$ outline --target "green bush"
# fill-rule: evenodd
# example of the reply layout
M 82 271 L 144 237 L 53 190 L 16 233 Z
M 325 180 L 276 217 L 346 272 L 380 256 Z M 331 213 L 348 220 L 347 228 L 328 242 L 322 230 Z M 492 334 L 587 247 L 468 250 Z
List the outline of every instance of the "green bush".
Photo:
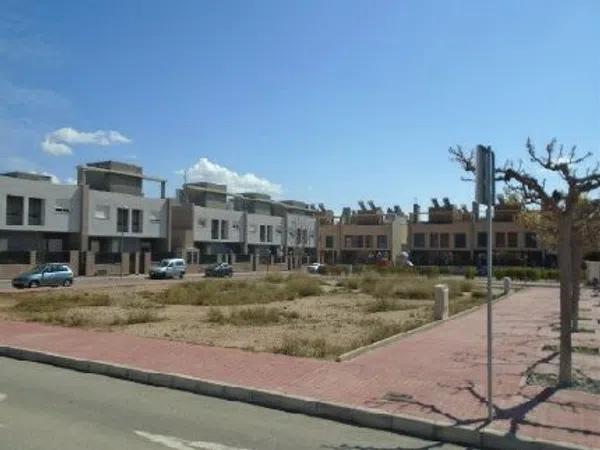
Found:
M 464 274 L 465 278 L 471 280 L 475 278 L 476 273 L 476 269 L 473 267 L 467 267 Z
M 559 271 L 552 269 L 537 268 L 531 267 L 496 267 L 494 270 L 494 275 L 497 280 L 501 280 L 505 277 L 508 277 L 514 280 L 527 281 L 552 280 L 559 280 Z

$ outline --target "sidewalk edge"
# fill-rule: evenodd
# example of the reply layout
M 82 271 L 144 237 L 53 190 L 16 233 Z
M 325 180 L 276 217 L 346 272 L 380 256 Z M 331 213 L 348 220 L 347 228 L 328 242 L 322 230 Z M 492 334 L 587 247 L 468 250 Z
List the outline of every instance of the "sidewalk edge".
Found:
M 63 355 L 17 347 L 0 345 L 0 357 L 4 357 L 47 364 L 82 372 L 98 374 L 143 384 L 180 390 L 192 393 L 248 403 L 270 408 L 324 418 L 365 427 L 406 434 L 430 440 L 447 442 L 496 450 L 595 450 L 591 448 L 568 443 L 546 441 L 506 434 L 490 428 L 475 429 L 409 416 L 388 413 L 381 411 L 290 395 L 280 392 L 229 384 L 213 380 L 195 378 L 175 373 L 164 373 L 107 362 L 68 357 Z

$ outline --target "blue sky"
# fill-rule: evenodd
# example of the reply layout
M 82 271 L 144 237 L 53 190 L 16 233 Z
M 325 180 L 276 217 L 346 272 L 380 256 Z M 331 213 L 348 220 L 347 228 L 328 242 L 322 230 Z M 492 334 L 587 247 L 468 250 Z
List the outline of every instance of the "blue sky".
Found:
M 176 1 L 5 1 L 0 16 L 0 170 L 17 169 L 52 173 L 64 181 L 74 176 L 74 166 L 90 160 L 119 159 L 142 165 L 147 173 L 168 178 L 171 191 L 183 181 L 177 171 L 195 166 L 190 174 L 273 192 L 284 198 L 294 198 L 340 208 L 363 198 L 388 207 L 397 203 L 407 210 L 415 199 L 426 204 L 432 196 L 449 196 L 458 203 L 472 201 L 472 185 L 460 182 L 460 171 L 448 160 L 447 149 L 452 145 L 492 144 L 499 160 L 522 157 L 528 135 L 541 147 L 552 138 L 600 156 L 600 2 L 514 1 Z M 72 154 L 53 155 L 44 151 L 43 142 L 67 144 Z M 112 139 L 109 131 L 118 132 L 123 139 Z M 72 133 L 52 132 L 71 127 Z

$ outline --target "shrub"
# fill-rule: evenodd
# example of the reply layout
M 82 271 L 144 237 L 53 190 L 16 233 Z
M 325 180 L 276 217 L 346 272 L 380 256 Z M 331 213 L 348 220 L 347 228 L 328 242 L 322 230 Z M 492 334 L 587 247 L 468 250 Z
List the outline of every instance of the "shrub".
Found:
M 33 294 L 20 296 L 16 304 L 11 308 L 16 311 L 29 313 L 58 311 L 74 307 L 81 307 L 88 306 L 92 307 L 99 306 L 108 306 L 111 304 L 110 297 L 106 294 L 95 294 L 87 293 L 70 295 L 65 294 L 41 293 L 39 294 Z
M 365 308 L 365 312 L 372 313 L 390 311 L 410 310 L 418 308 L 418 306 L 408 304 L 404 304 L 400 303 L 396 300 L 381 298 L 373 302 L 368 303 Z
M 207 314 L 207 318 L 208 322 L 215 323 L 224 323 L 226 319 L 226 317 L 221 310 L 217 308 L 212 307 L 208 310 Z
M 273 283 L 280 283 L 284 282 L 286 277 L 279 273 L 268 273 L 264 278 L 266 282 Z
M 467 267 L 465 270 L 465 271 L 464 275 L 466 279 L 471 280 L 475 278 L 476 273 L 476 269 L 473 267 Z
M 151 309 L 143 308 L 137 308 L 127 312 L 124 318 L 118 317 L 113 320 L 112 325 L 125 325 L 145 323 L 155 322 L 161 320 L 158 316 L 155 310 Z
M 305 357 L 322 358 L 339 354 L 343 349 L 340 347 L 330 345 L 323 337 L 309 338 L 305 338 L 290 336 L 284 336 L 282 343 L 274 348 L 273 347 L 273 352 L 286 355 L 300 357 Z
M 246 308 L 233 311 L 227 316 L 219 308 L 210 308 L 207 314 L 207 320 L 212 323 L 225 324 L 229 324 L 237 326 L 264 326 L 278 323 L 285 319 L 291 320 L 301 317 L 296 311 L 289 312 L 275 308 L 258 307 L 254 308 Z

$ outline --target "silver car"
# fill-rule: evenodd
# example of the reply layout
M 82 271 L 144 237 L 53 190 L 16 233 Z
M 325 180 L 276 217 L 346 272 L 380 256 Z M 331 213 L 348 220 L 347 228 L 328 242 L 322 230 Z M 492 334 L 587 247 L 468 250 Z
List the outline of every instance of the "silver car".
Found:
M 170 258 L 161 260 L 158 265 L 152 267 L 149 273 L 150 278 L 154 279 L 159 278 L 183 278 L 186 272 L 186 264 L 184 260 L 180 258 Z
M 49 263 L 36 266 L 36 267 L 31 270 L 20 274 L 12 280 L 12 286 L 16 288 L 25 288 L 23 287 L 36 288 L 42 286 L 62 286 L 69 287 L 73 284 L 74 276 L 72 271 L 67 264 L 55 263 Z

